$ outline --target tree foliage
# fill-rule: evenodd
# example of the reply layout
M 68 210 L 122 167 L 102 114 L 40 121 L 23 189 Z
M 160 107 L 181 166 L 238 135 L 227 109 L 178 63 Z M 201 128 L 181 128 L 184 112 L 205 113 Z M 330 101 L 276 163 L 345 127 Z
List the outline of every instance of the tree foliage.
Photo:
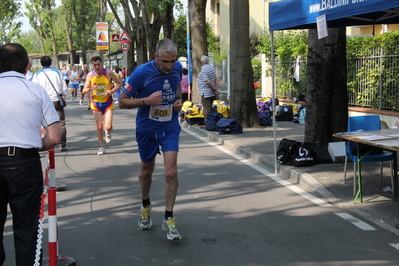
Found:
M 71 42 L 68 46 L 68 51 L 69 49 L 72 54 L 72 50 L 81 50 L 83 57 L 83 62 L 86 63 L 86 57 L 85 57 L 87 50 L 95 48 L 95 23 L 98 15 L 97 10 L 92 7 L 97 6 L 98 0 L 82 0 L 78 1 L 72 0 L 62 0 L 64 15 L 66 23 L 64 27 L 66 33 L 71 36 L 67 39 Z
M 20 28 L 23 24 L 21 22 L 17 22 L 16 19 L 21 16 L 20 8 L 21 8 L 20 0 L 14 1 L 16 0 L 0 0 L 0 15 L 1 19 L 0 24 L 0 42 L 8 43 L 14 41 L 20 34 Z
M 175 31 L 174 40 L 178 48 L 178 57 L 187 57 L 187 22 L 186 15 L 179 15 L 175 21 Z
M 303 55 L 307 53 L 308 45 L 308 33 L 306 30 L 300 31 L 278 31 L 274 32 L 274 52 L 279 61 L 288 61 L 294 59 L 298 56 Z M 256 45 L 256 49 L 260 52 L 265 54 L 268 61 L 272 60 L 271 59 L 271 37 L 269 31 L 264 31 L 259 37 L 258 45 Z
M 16 42 L 17 42 L 24 46 L 26 50 L 30 53 L 40 53 L 41 49 L 39 40 L 38 40 L 36 32 L 32 29 L 27 32 L 22 32 L 20 36 L 17 38 Z
M 278 64 L 275 64 L 276 85 L 277 89 L 276 91 L 278 97 L 289 97 L 305 94 L 306 88 L 306 64 L 301 63 L 300 82 L 294 80 L 295 60 L 299 55 L 303 61 L 306 59 L 308 48 L 308 31 L 278 31 L 274 33 L 274 47 L 275 59 Z M 271 37 L 269 31 L 266 31 L 259 36 L 259 43 L 255 48 L 266 55 L 266 59 L 270 64 L 271 56 Z M 271 74 L 268 71 L 267 74 Z

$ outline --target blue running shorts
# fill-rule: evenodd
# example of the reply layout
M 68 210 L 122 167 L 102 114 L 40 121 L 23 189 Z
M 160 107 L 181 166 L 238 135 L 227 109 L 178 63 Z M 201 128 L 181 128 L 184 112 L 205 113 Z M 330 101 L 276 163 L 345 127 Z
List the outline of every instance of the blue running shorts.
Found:
M 100 102 L 91 101 L 91 105 L 90 106 L 91 110 L 95 111 L 99 111 L 103 113 L 101 114 L 105 114 L 108 110 L 114 110 L 114 104 L 111 100 L 111 102 L 100 103 Z
M 138 129 L 136 129 L 136 140 L 138 144 L 139 151 L 140 157 L 143 162 L 150 162 L 154 159 L 157 154 L 160 154 L 160 147 L 163 152 L 172 151 L 177 151 L 178 153 L 179 147 L 179 135 L 182 127 L 178 127 L 178 128 L 164 132 L 160 132 L 156 133 L 146 131 Z

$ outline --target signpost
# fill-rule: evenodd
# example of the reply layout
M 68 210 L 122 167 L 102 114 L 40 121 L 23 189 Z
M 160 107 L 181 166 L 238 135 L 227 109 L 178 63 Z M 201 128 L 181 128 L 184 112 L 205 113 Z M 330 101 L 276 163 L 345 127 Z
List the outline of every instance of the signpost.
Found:
M 124 32 L 120 35 L 119 41 L 121 42 L 120 46 L 121 50 L 126 51 L 128 51 L 130 49 L 130 45 L 131 39 L 129 35 L 128 35 L 126 31 L 122 31 Z
M 121 50 L 126 51 L 128 51 L 130 48 L 130 43 L 128 42 L 121 42 L 120 46 Z
M 106 22 L 96 22 L 96 46 L 97 50 L 107 50 L 109 49 L 108 36 L 108 23 Z
M 128 32 L 124 31 L 123 32 L 120 36 L 119 41 L 122 42 L 131 42 L 131 38 L 130 37 L 127 33 Z
M 112 35 L 112 42 L 119 42 L 120 36 L 120 34 L 114 33 L 110 34 Z

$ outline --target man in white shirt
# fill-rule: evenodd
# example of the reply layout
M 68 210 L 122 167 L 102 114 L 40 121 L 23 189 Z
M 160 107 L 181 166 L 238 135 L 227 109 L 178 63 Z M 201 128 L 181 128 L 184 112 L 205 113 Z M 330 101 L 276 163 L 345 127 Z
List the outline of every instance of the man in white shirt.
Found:
M 40 61 L 43 68 L 39 71 L 34 74 L 32 81 L 39 84 L 44 87 L 53 102 L 55 108 L 59 116 L 61 131 L 62 129 L 62 133 L 60 145 L 60 151 L 68 151 L 66 144 L 67 140 L 66 135 L 67 135 L 65 119 L 65 114 L 64 109 L 61 105 L 58 96 L 59 95 L 67 96 L 67 86 L 63 79 L 62 73 L 57 69 L 51 67 L 52 59 L 48 56 L 43 56 Z
M 37 247 L 39 220 L 41 205 L 41 198 L 43 190 L 43 174 L 39 151 L 46 151 L 59 143 L 61 134 L 58 122 L 59 118 L 48 95 L 41 86 L 30 81 L 25 78 L 28 65 L 28 55 L 24 47 L 15 43 L 9 43 L 0 47 L 0 82 L 4 89 L 0 91 L 0 96 L 5 100 L 0 106 L 0 113 L 4 114 L 1 119 L 0 128 L 0 230 L 1 234 L 0 241 L 0 265 L 4 264 L 6 257 L 3 241 L 4 225 L 7 219 L 7 210 L 9 205 L 12 214 L 15 255 L 15 264 L 7 260 L 6 265 L 41 265 L 40 247 Z M 42 138 L 42 127 L 45 133 Z

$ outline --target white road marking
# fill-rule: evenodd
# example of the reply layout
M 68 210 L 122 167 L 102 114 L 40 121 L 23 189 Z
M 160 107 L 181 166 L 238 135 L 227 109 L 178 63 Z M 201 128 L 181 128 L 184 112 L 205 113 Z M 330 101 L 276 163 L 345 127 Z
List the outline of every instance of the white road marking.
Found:
M 399 250 L 399 243 L 390 243 L 391 246 L 398 250 Z
M 243 157 L 221 146 L 221 145 L 211 141 L 210 140 L 195 133 L 188 129 L 182 128 L 185 132 L 201 140 L 208 144 L 217 148 L 227 154 L 233 157 L 239 161 L 245 164 L 263 174 L 298 194 L 314 203 L 320 206 L 327 207 L 333 206 L 332 205 L 313 195 L 305 191 L 297 186 L 286 180 L 285 180 L 278 176 L 265 169 Z
M 337 215 L 346 220 L 350 222 L 359 228 L 366 231 L 370 231 L 377 230 L 377 229 L 370 225 L 362 221 L 351 215 L 347 213 L 334 213 Z

